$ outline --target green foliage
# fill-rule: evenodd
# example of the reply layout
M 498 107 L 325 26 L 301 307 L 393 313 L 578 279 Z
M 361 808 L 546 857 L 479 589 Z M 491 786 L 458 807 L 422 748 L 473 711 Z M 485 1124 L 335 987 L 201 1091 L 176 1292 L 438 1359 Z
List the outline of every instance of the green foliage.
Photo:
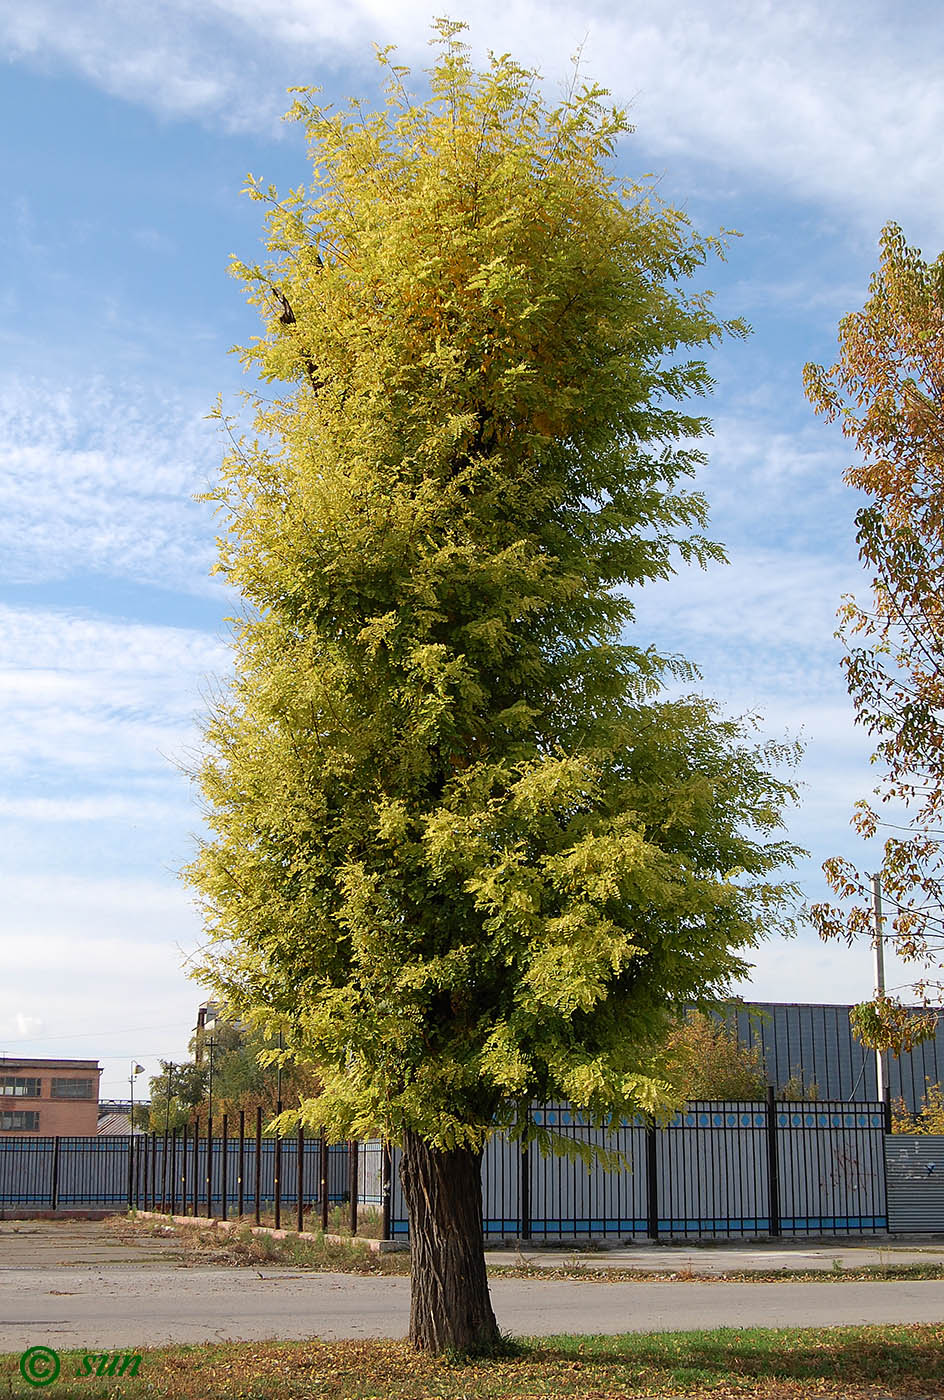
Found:
M 150 1109 L 147 1122 L 140 1125 L 157 1132 L 180 1130 L 191 1121 L 195 1109 L 202 1103 L 207 1087 L 206 1069 L 192 1062 L 182 1064 L 161 1060 L 161 1072 L 150 1079 Z
M 909 1053 L 917 1044 L 933 1039 L 938 1029 L 938 1015 L 934 1012 L 918 1012 L 887 996 L 877 996 L 872 1000 L 856 1005 L 850 1010 L 850 1021 L 854 1034 L 865 1045 L 880 1052 Z
M 763 1099 L 766 1091 L 766 1073 L 759 1047 L 741 1045 L 734 1027 L 703 1012 L 693 1011 L 669 1034 L 670 1076 L 679 1093 L 687 1100 L 700 1099 L 748 1100 Z
M 208 1032 L 197 1032 L 192 1045 L 205 1071 L 204 1091 L 198 1108 L 202 1115 L 209 1111 L 210 1063 L 212 1057 L 212 1088 L 213 1112 L 217 1120 L 224 1113 L 234 1119 L 243 1110 L 251 1119 L 260 1106 L 267 1120 L 275 1115 L 279 1100 L 290 1106 L 317 1091 L 317 1079 L 306 1069 L 293 1063 L 280 1048 L 278 1036 L 217 1019 Z
M 233 437 L 213 499 L 224 518 L 218 569 L 246 600 L 235 634 L 235 680 L 205 726 L 207 755 L 199 774 L 212 833 L 187 873 L 201 897 L 214 950 L 200 974 L 236 1015 L 268 1033 L 282 1029 L 288 1053 L 317 1067 L 324 1085 L 302 1116 L 335 1138 L 415 1129 L 436 1146 L 474 1145 L 531 1099 L 566 1098 L 595 1116 L 658 1109 L 675 1097 L 661 1066 L 672 1013 L 728 988 L 760 933 L 789 925 L 792 888 L 776 878 L 797 852 L 776 834 L 791 787 L 773 771 L 796 757 L 793 746 L 760 742 L 701 697 L 667 698 L 660 684 L 692 672 L 634 635 L 632 589 L 670 574 L 676 557 L 704 565 L 722 555 L 703 535 L 705 501 L 681 485 L 704 457 L 693 445 L 710 427 L 684 405 L 711 385 L 700 351 L 744 326 L 716 318 L 708 297 L 681 286 L 722 243 L 698 235 L 644 185 L 618 186 L 605 167 L 628 124 L 595 87 L 577 90 L 549 111 L 530 74 L 505 57 L 474 73 L 452 25 L 439 24 L 444 47 L 425 103 L 405 94 L 405 70 L 393 67 L 383 109 L 331 112 L 301 88 L 290 116 L 308 132 L 314 180 L 283 197 L 251 178 L 250 195 L 268 204 L 268 262 L 233 267 L 263 317 L 263 335 L 243 355 L 277 395 L 255 399 L 255 435 Z

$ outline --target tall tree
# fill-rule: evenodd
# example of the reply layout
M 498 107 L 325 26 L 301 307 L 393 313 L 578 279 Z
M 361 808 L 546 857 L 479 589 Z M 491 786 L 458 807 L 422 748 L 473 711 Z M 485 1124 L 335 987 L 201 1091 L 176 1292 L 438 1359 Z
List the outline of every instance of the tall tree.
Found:
M 865 605 L 847 597 L 840 612 L 847 682 L 858 720 L 877 740 L 874 760 L 885 770 L 872 800 L 857 802 L 853 824 L 865 839 L 887 830 L 880 874 L 896 952 L 915 965 L 915 993 L 928 999 L 941 995 L 940 960 L 944 945 L 944 851 L 941 841 L 944 812 L 944 253 L 930 264 L 908 245 L 900 228 L 892 222 L 882 231 L 880 263 L 863 310 L 846 316 L 839 325 L 839 358 L 828 370 L 810 363 L 804 371 L 808 398 L 829 421 L 837 419 L 862 458 L 845 472 L 844 480 L 869 498 L 856 517 L 860 558 L 871 574 L 871 597 Z M 836 857 L 823 866 L 832 887 L 848 906 L 815 905 L 813 917 L 823 937 L 870 935 L 869 880 L 852 860 Z M 863 1007 L 856 1018 L 860 1035 L 880 1048 L 906 1048 L 931 1025 L 909 1015 L 893 997 Z M 890 807 L 891 823 L 880 819 L 881 806 Z
M 524 1109 L 533 1098 L 566 1097 L 594 1118 L 658 1108 L 671 1094 L 658 1066 L 671 1010 L 723 992 L 761 930 L 789 918 L 775 872 L 794 852 L 776 833 L 790 786 L 771 771 L 794 750 L 763 743 L 701 699 L 660 696 L 660 679 L 687 669 L 631 637 L 631 587 L 670 574 L 674 555 L 703 564 L 722 555 L 701 533 L 706 503 L 678 485 L 704 458 L 691 444 L 709 425 L 682 405 L 711 384 L 696 350 L 744 327 L 717 319 L 707 297 L 680 288 L 718 246 L 642 186 L 619 187 L 604 167 L 627 123 L 595 87 L 576 88 L 550 111 L 536 92 L 536 76 L 503 56 L 474 72 L 455 24 L 439 22 L 440 53 L 426 102 L 407 95 L 405 68 L 391 66 L 384 109 L 326 111 L 302 88 L 290 115 L 308 131 L 315 181 L 283 197 L 252 179 L 250 194 L 268 204 L 268 262 L 234 267 L 264 319 L 264 334 L 243 356 L 281 395 L 256 401 L 254 438 L 236 435 L 213 493 L 226 521 L 218 566 L 248 602 L 235 638 L 235 681 L 207 723 L 208 754 L 200 776 L 212 833 L 191 869 L 217 949 L 203 975 L 241 1018 L 284 1028 L 288 1049 L 317 1066 L 324 1088 L 301 1112 L 335 1139 L 378 1132 L 400 1142 L 412 1245 L 411 1339 L 418 1348 L 475 1350 L 497 1343 L 483 1257 L 480 1179 L 482 1145 L 500 1123 L 532 1137 Z
M 667 1064 L 668 1077 L 686 1100 L 753 1100 L 765 1097 L 767 1081 L 765 1066 L 759 1046 L 745 1046 L 739 1040 L 736 1027 L 725 1020 L 700 1011 L 690 1011 L 667 1035 L 666 1042 L 669 1053 Z
M 173 1131 L 182 1128 L 189 1123 L 206 1096 L 207 1074 L 204 1068 L 192 1062 L 178 1063 L 162 1060 L 160 1073 L 150 1079 L 150 1106 L 147 1125 L 151 1131 Z

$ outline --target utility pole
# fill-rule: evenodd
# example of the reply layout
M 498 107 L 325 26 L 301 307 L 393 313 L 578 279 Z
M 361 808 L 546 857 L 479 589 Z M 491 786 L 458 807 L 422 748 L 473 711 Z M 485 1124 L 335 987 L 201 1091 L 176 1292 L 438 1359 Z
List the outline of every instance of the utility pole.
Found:
M 872 896 L 874 923 L 873 949 L 874 953 L 874 977 L 875 995 L 877 999 L 885 997 L 885 982 L 882 901 L 880 876 L 876 873 L 872 877 Z M 876 1049 L 876 1068 L 878 1100 L 883 1104 L 887 1102 L 887 1084 L 885 1052 Z
M 205 1045 L 208 1052 L 208 1118 L 212 1124 L 213 1090 L 213 1052 L 216 1046 L 215 1040 L 211 1037 L 205 1041 Z
M 172 1062 L 168 1062 L 167 1069 L 167 1080 L 165 1106 L 165 1136 L 169 1131 L 169 1118 L 172 1087 L 173 1072 L 177 1066 Z

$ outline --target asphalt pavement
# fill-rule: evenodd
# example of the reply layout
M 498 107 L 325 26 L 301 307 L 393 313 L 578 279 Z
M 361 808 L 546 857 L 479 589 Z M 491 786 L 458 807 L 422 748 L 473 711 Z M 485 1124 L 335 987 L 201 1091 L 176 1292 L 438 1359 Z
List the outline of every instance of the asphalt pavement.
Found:
M 194 1262 L 175 1234 L 145 1234 L 123 1238 L 105 1222 L 4 1222 L 0 1222 L 0 1351 L 16 1352 L 35 1345 L 125 1350 L 147 1345 L 233 1340 L 404 1337 L 408 1326 L 409 1281 L 403 1276 L 366 1276 L 278 1268 L 228 1267 Z M 886 1244 L 880 1241 L 699 1246 L 642 1246 L 578 1256 L 590 1268 L 608 1264 L 666 1273 L 664 1282 L 491 1277 L 492 1298 L 500 1326 L 513 1335 L 542 1335 L 758 1326 L 824 1326 L 855 1323 L 944 1322 L 944 1280 L 736 1283 L 714 1278 L 699 1283 L 683 1277 L 688 1269 L 714 1276 L 725 1269 L 830 1268 L 836 1257 L 848 1269 L 867 1263 L 943 1262 L 944 1241 L 933 1238 Z M 496 1263 L 575 1263 L 574 1251 L 527 1248 L 489 1253 Z
M 0 1351 L 17 1351 L 33 1345 L 114 1349 L 171 1343 L 271 1339 L 404 1337 L 408 1327 L 409 1281 L 404 1277 L 237 1269 L 157 1267 L 146 1270 L 18 1270 L 0 1273 Z M 502 1330 L 519 1335 L 587 1334 L 755 1326 L 824 1326 L 855 1323 L 944 1322 L 944 1281 L 742 1284 L 723 1282 L 673 1282 L 639 1283 L 497 1278 L 491 1282 L 493 1305 Z

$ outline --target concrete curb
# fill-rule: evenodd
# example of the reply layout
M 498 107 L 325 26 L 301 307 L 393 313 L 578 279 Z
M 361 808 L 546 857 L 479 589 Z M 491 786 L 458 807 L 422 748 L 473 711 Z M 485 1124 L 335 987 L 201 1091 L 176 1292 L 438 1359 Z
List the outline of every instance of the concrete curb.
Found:
M 248 1225 L 252 1235 L 267 1235 L 275 1239 L 297 1238 L 301 1240 L 316 1242 L 322 1239 L 329 1243 L 349 1246 L 356 1243 L 366 1246 L 369 1252 L 383 1254 L 402 1251 L 408 1248 L 408 1244 L 397 1241 L 385 1241 L 359 1236 L 354 1237 L 342 1235 L 317 1233 L 264 1226 Z M 227 1232 L 247 1228 L 247 1221 L 233 1221 L 212 1217 L 170 1215 L 161 1212 L 136 1210 L 130 1213 L 137 1218 L 169 1222 L 177 1225 L 204 1228 L 209 1227 Z

